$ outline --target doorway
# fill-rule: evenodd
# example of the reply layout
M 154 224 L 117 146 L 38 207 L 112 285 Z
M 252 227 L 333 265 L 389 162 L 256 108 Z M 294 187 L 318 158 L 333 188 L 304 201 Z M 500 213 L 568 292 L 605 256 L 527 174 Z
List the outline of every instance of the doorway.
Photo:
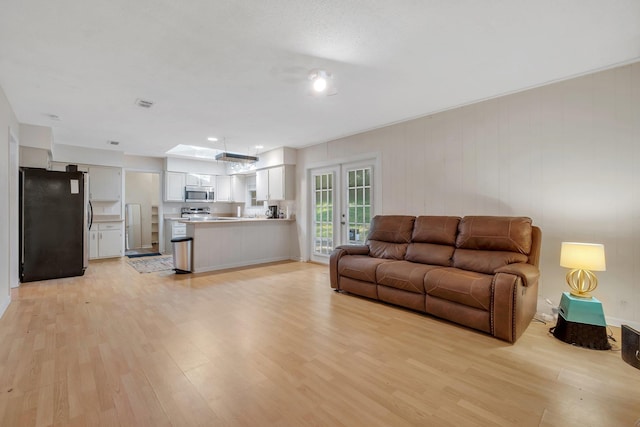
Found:
M 313 169 L 310 171 L 311 217 L 310 221 L 311 229 L 311 236 L 310 260 L 326 263 L 331 252 L 337 245 L 348 244 L 356 245 L 365 243 L 368 234 L 370 223 L 374 210 L 374 159 L 358 162 L 354 162 Z
M 160 194 L 160 174 L 153 172 L 145 172 L 125 171 L 125 256 L 138 256 L 154 254 L 159 254 L 160 230 L 159 226 Z

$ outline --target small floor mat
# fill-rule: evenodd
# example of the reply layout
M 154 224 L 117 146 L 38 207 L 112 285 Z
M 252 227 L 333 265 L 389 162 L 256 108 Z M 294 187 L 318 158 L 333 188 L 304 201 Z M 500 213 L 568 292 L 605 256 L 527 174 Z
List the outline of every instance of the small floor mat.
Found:
M 162 255 L 158 252 L 148 252 L 144 253 L 129 253 L 125 255 L 129 258 L 135 258 L 151 256 L 157 256 Z
M 162 271 L 173 270 L 173 255 L 165 255 L 163 256 L 156 256 L 151 257 L 149 256 L 133 258 L 126 261 L 130 265 L 140 273 L 146 273 Z

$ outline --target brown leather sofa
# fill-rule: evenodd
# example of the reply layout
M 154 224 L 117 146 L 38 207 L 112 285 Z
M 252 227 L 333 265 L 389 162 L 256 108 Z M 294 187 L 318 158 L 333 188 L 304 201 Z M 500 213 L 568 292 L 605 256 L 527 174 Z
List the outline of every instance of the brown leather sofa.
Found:
M 539 271 L 538 266 L 542 231 L 527 217 L 470 216 L 464 218 L 445 216 L 405 216 L 387 215 L 373 217 L 366 245 L 360 246 L 347 245 L 337 247 L 330 256 L 330 279 L 332 288 L 423 312 L 485 332 L 505 341 L 514 342 L 520 337 L 531 321 L 536 311 Z

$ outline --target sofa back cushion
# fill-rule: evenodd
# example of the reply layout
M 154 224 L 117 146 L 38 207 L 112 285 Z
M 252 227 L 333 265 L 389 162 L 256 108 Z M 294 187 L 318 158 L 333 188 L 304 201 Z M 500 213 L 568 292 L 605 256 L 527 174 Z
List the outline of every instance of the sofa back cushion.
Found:
M 435 265 L 450 266 L 455 244 L 458 227 L 460 221 L 460 217 L 440 216 L 421 216 L 416 218 L 414 225 L 411 242 L 408 246 L 405 259 L 412 262 Z
M 411 216 L 393 215 L 381 215 L 373 217 L 369 232 L 367 239 L 367 244 L 370 249 L 370 256 L 378 258 L 393 259 L 399 260 L 404 259 L 408 245 L 411 240 L 415 217 Z
M 526 217 L 473 216 L 467 216 L 460 221 L 458 234 L 456 244 L 456 248 L 516 252 L 528 255 L 531 249 L 531 244 L 532 240 L 531 233 L 531 219 Z
M 526 217 L 473 216 L 465 217 L 460 221 L 455 252 L 453 256 L 453 267 L 489 274 L 493 274 L 495 269 L 511 263 L 527 262 L 532 243 L 532 232 L 531 219 Z

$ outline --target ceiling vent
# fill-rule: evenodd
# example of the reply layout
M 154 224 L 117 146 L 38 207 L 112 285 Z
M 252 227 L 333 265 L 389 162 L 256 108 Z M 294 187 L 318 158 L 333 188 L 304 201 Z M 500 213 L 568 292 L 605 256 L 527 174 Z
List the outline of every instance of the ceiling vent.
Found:
M 106 142 L 110 145 L 116 146 L 120 144 L 120 142 L 119 141 L 115 141 L 111 140 L 111 141 Z
M 135 103 L 140 107 L 145 108 L 151 108 L 154 104 L 154 102 L 152 101 L 141 99 L 137 99 Z
M 221 161 L 233 162 L 242 163 L 252 163 L 258 161 L 258 157 L 245 155 L 226 152 L 223 152 L 216 155 L 214 159 Z

